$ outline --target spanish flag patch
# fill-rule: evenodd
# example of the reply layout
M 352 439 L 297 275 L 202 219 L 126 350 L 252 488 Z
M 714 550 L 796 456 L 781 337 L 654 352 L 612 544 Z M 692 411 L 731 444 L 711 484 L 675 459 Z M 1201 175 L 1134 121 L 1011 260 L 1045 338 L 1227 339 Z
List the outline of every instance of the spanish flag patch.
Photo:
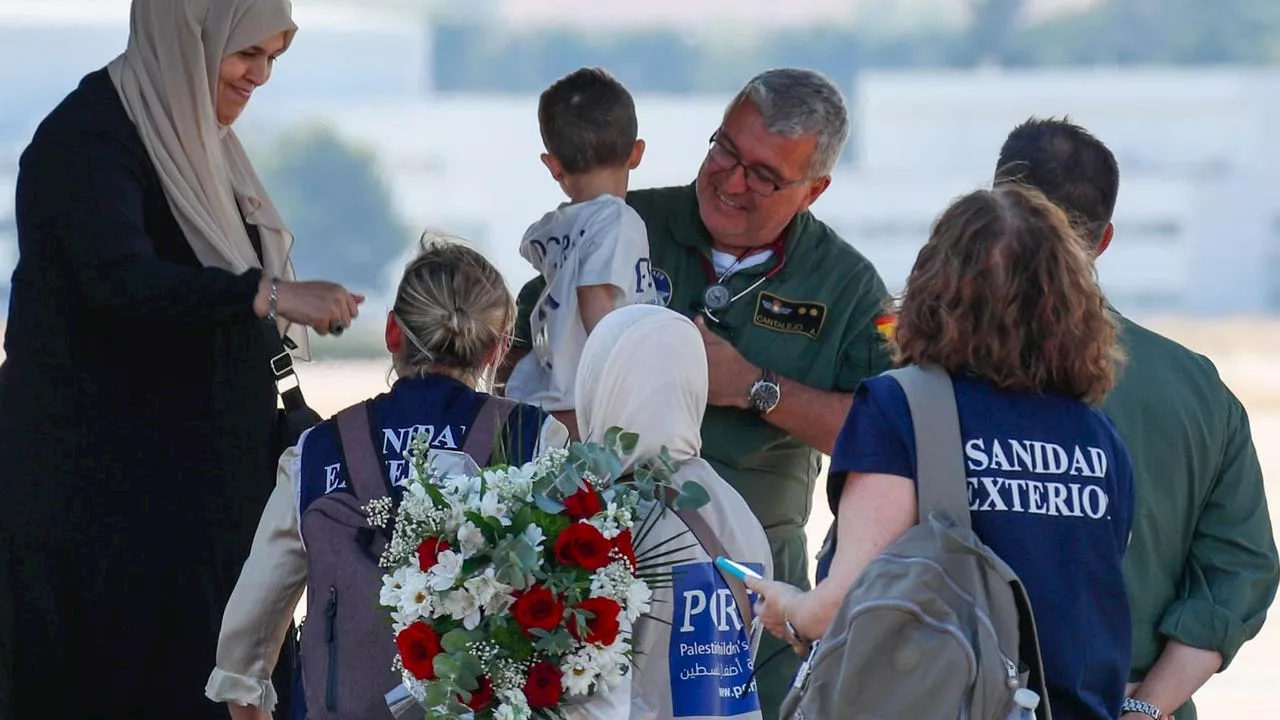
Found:
M 897 320 L 896 315 L 890 315 L 886 314 L 875 318 L 875 324 L 877 329 L 886 340 L 892 340 Z

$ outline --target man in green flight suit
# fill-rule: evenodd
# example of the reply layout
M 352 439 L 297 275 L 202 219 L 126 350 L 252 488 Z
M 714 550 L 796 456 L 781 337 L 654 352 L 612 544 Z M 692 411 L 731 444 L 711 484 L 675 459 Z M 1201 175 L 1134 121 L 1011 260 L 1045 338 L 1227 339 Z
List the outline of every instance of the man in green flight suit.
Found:
M 702 428 L 704 458 L 742 494 L 771 538 L 775 578 L 808 589 L 808 553 L 804 531 L 823 454 L 831 451 L 859 382 L 890 367 L 878 321 L 886 310 L 887 290 L 872 264 L 807 210 L 831 184 L 831 172 L 846 141 L 850 122 L 839 88 L 816 71 L 777 68 L 753 77 L 730 103 L 718 128 L 710 128 L 710 148 L 692 185 L 629 192 L 626 199 L 647 224 L 652 276 L 663 304 L 696 319 L 705 343 L 710 371 L 709 405 Z M 801 659 L 789 651 L 779 653 L 756 674 L 764 718 L 775 718 Z M 537 277 L 522 289 L 515 341 L 508 369 L 529 349 L 529 314 L 545 286 Z M 756 662 L 787 646 L 766 634 Z
M 1208 359 L 1117 314 L 1121 341 L 1130 359 L 1104 405 L 1130 452 L 1135 472 L 1137 510 L 1124 564 L 1133 625 L 1132 667 L 1123 720 L 1145 720 L 1172 715 L 1178 720 L 1196 720 L 1192 695 L 1216 672 L 1224 670 L 1240 647 L 1259 632 L 1280 580 L 1280 568 L 1259 466 L 1245 410 Z M 1087 131 L 1065 120 L 1032 118 L 1013 130 L 1001 149 L 995 180 L 1030 183 L 1075 216 L 1099 255 L 1108 248 L 1115 232 L 1111 220 L 1118 193 L 1119 173 L 1113 153 Z

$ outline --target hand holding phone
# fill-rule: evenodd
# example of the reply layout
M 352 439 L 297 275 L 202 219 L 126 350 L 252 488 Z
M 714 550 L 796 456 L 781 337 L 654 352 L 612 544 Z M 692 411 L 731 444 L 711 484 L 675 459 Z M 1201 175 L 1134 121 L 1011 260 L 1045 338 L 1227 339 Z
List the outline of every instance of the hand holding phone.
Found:
M 726 573 L 742 581 L 749 577 L 755 579 L 763 579 L 762 576 L 747 566 L 737 563 L 722 556 L 718 556 L 714 561 L 717 567 Z

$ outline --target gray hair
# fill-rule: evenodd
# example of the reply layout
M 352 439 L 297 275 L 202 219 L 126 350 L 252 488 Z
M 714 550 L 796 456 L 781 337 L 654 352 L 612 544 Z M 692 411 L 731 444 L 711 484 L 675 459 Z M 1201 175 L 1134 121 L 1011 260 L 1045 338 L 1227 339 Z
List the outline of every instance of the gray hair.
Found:
M 831 173 L 846 143 L 849 132 L 849 119 L 843 96 L 838 87 L 826 76 L 816 71 L 796 68 L 777 68 L 762 72 L 751 79 L 735 97 L 726 110 L 726 115 L 743 100 L 749 100 L 760 110 L 767 132 L 791 139 L 812 134 L 818 142 L 807 171 L 811 177 L 825 176 Z

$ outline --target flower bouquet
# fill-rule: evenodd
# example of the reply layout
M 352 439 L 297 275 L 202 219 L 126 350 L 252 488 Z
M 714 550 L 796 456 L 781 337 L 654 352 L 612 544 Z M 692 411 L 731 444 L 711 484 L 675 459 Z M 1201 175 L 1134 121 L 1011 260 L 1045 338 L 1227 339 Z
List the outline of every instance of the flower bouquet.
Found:
M 566 449 L 551 449 L 534 462 L 517 467 L 500 465 L 471 472 L 440 472 L 433 468 L 425 438 L 414 442 L 406 456 L 411 468 L 401 503 L 393 514 L 389 497 L 369 505 L 370 524 L 391 529 L 392 538 L 379 563 L 387 571 L 379 602 L 389 610 L 398 651 L 395 668 L 403 673 L 404 687 L 429 717 L 510 720 L 563 717 L 564 707 L 610 691 L 621 682 L 631 666 L 630 625 L 647 612 L 657 584 L 670 582 L 670 570 L 661 566 L 661 550 L 640 562 L 635 551 L 650 521 L 671 500 L 677 508 L 697 508 L 709 500 L 704 488 L 689 481 L 676 490 L 669 481 L 677 466 L 664 449 L 657 460 L 620 479 L 623 455 L 633 452 L 638 436 L 612 428 L 603 445 L 576 443 Z

